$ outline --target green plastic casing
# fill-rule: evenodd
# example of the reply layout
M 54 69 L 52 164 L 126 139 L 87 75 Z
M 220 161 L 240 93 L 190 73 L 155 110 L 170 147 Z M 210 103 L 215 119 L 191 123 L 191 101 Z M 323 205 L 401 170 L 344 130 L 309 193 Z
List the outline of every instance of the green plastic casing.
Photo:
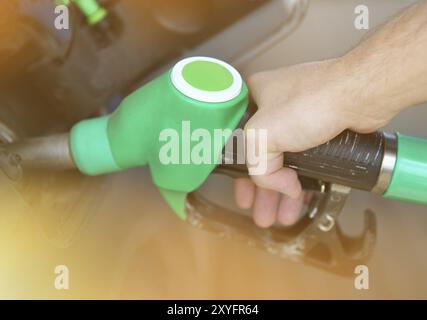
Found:
M 74 2 L 79 8 L 87 18 L 87 20 L 90 25 L 94 25 L 98 23 L 104 19 L 107 15 L 108 14 L 107 10 L 98 4 L 97 0 L 73 0 Z
M 397 159 L 391 182 L 384 196 L 387 198 L 403 201 L 408 201 L 423 204 L 427 204 L 427 140 L 415 137 L 398 134 L 397 147 Z
M 171 70 L 162 75 L 125 98 L 113 115 L 81 121 L 72 128 L 70 136 L 70 144 L 72 156 L 76 165 L 81 172 L 88 175 L 98 175 L 148 165 L 151 172 L 152 179 L 164 198 L 181 219 L 186 219 L 185 202 L 187 193 L 194 191 L 205 181 L 217 164 L 228 136 L 224 135 L 219 148 L 215 143 L 211 145 L 211 161 L 207 163 L 196 164 L 182 161 L 184 144 L 188 143 L 186 149 L 194 151 L 200 140 L 193 138 L 188 142 L 187 136 L 196 129 L 203 129 L 204 133 L 214 137 L 216 129 L 225 129 L 234 130 L 245 113 L 248 103 L 248 90 L 244 82 L 240 94 L 232 100 L 221 103 L 210 103 L 197 101 L 184 95 L 175 88 L 171 80 Z M 180 163 L 164 164 L 160 159 L 160 152 L 172 139 L 180 141 Z M 160 139 L 161 134 L 169 139 Z

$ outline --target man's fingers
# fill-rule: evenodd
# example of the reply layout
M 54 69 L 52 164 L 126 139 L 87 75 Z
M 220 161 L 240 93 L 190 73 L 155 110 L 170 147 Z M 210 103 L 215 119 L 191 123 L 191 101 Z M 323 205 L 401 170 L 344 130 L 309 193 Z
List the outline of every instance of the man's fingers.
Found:
M 234 180 L 234 192 L 236 204 L 242 209 L 248 209 L 252 207 L 254 201 L 255 193 L 255 184 L 248 178 L 239 178 Z
M 252 176 L 253 181 L 259 186 L 266 189 L 274 190 L 295 199 L 301 196 L 302 190 L 301 184 L 298 179 L 297 173 L 293 170 L 288 168 L 282 168 L 278 170 L 266 175 L 258 176 Z
M 277 192 L 270 190 L 261 188 L 257 188 L 256 191 L 254 206 L 254 220 L 257 225 L 263 228 L 267 228 L 273 225 L 276 219 L 278 206 L 279 202 L 280 196 Z
M 285 195 L 281 199 L 278 211 L 278 221 L 284 225 L 287 226 L 293 225 L 297 222 L 304 203 L 304 193 L 302 192 L 298 198 L 291 198 Z
M 288 226 L 295 224 L 298 220 L 300 213 L 305 202 L 309 201 L 312 195 L 312 192 L 300 192 L 299 196 L 294 199 L 284 194 L 281 198 L 279 193 L 273 190 L 266 189 L 255 186 L 254 182 L 247 178 L 240 178 L 234 180 L 234 189 L 235 199 L 238 206 L 243 209 L 248 209 L 254 206 L 254 220 L 257 225 L 264 228 L 270 227 L 274 224 L 276 219 L 283 225 Z

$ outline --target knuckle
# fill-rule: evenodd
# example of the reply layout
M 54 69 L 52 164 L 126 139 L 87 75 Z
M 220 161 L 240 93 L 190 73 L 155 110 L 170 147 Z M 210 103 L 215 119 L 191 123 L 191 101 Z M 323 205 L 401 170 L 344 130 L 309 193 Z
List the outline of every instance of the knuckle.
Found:
M 263 82 L 262 80 L 263 76 L 263 72 L 259 72 L 251 75 L 247 78 L 247 82 L 249 87 L 257 86 L 259 84 Z

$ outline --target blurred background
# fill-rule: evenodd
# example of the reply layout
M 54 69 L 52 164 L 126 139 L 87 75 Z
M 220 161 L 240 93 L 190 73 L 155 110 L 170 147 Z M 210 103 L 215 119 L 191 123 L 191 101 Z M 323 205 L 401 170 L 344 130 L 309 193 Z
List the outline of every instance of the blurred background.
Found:
M 0 171 L 0 298 L 122 299 L 280 299 L 299 298 L 344 299 L 427 298 L 427 257 L 424 246 L 427 239 L 427 207 L 390 201 L 368 193 L 353 191 L 340 217 L 340 223 L 348 234 L 357 234 L 362 228 L 364 211 L 369 208 L 377 215 L 377 243 L 369 263 L 370 289 L 358 291 L 354 286 L 354 277 L 344 277 L 310 266 L 286 260 L 241 242 L 228 240 L 180 221 L 163 201 L 151 180 L 148 169 L 142 168 L 98 178 L 86 178 L 77 173 L 23 172 L 23 178 L 15 182 Z M 183 56 L 208 55 L 223 59 L 234 65 L 246 76 L 258 71 L 304 62 L 340 56 L 357 44 L 366 32 L 354 28 L 355 7 L 361 3 L 369 7 L 371 30 L 415 1 L 403 0 L 366 0 L 362 3 L 351 0 L 160 0 L 121 0 L 99 1 L 110 13 L 102 24 L 91 26 L 76 6 L 70 7 L 70 30 L 55 30 L 54 4 L 48 0 L 13 0 L 0 3 L 0 142 L 6 143 L 22 138 L 66 131 L 79 120 L 113 111 L 127 94 L 162 72 Z M 427 105 L 412 108 L 399 115 L 386 130 L 427 137 Z M 229 179 L 212 176 L 202 189 L 224 203 L 231 203 L 232 186 Z M 66 265 L 70 273 L 70 290 L 57 290 L 54 285 L 57 265 Z

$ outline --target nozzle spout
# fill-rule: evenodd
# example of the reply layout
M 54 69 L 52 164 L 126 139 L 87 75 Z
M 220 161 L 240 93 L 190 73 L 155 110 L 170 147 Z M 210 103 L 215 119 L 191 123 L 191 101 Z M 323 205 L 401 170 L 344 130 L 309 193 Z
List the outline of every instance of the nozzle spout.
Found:
M 16 155 L 19 159 L 21 165 L 25 168 L 56 170 L 61 170 L 74 169 L 76 167 L 72 158 L 69 145 L 69 133 L 65 134 L 61 134 L 18 141 L 14 143 L 4 145 L 3 148 L 9 153 Z

